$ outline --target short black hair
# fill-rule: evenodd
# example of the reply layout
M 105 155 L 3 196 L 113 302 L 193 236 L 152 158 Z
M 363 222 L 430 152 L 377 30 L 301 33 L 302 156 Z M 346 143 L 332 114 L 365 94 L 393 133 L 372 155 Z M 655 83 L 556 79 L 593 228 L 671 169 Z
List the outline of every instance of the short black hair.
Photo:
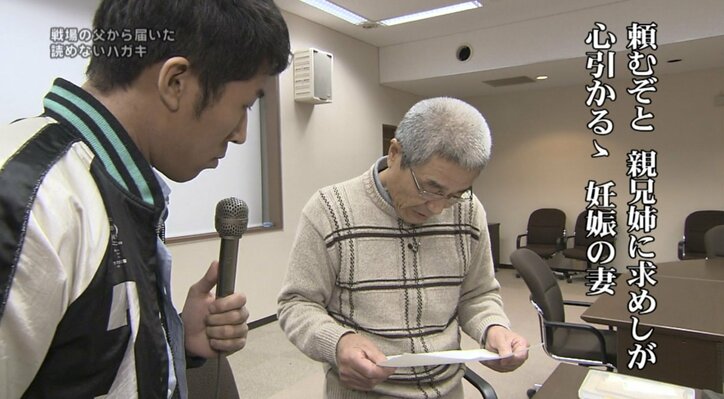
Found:
M 290 58 L 290 46 L 287 26 L 279 10 L 272 0 L 103 0 L 96 11 L 93 23 L 94 33 L 93 48 L 87 73 L 90 83 L 101 92 L 107 92 L 117 88 L 128 88 L 146 68 L 175 56 L 182 56 L 189 60 L 192 71 L 198 76 L 203 92 L 197 106 L 198 113 L 217 99 L 223 86 L 228 82 L 250 80 L 264 69 L 269 75 L 277 75 L 288 66 Z M 145 31 L 147 40 L 142 40 Z M 134 52 L 128 57 L 128 50 Z M 146 51 L 142 55 L 137 50 Z

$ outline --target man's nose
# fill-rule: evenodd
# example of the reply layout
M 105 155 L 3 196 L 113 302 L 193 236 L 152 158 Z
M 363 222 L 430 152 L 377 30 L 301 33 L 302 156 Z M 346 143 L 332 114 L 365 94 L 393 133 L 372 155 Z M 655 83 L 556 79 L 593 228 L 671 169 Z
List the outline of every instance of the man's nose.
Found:
M 447 204 L 447 199 L 441 199 L 437 200 L 427 201 L 426 205 L 429 211 L 436 215 L 439 214 L 446 208 Z
M 236 144 L 242 144 L 246 141 L 247 133 L 247 119 L 246 114 L 239 124 L 238 124 L 232 132 L 230 141 Z

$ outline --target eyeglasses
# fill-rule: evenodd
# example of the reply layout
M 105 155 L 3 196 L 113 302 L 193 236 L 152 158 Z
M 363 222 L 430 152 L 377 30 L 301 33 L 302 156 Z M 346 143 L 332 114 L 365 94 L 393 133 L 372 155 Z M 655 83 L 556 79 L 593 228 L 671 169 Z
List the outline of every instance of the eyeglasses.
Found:
M 472 198 L 472 187 L 470 187 L 463 192 L 459 195 L 452 194 L 444 195 L 427 191 L 423 189 L 420 185 L 412 168 L 410 168 L 411 174 L 415 185 L 417 190 L 420 197 L 427 201 L 433 201 L 446 200 L 448 205 L 454 205 L 461 202 L 469 200 Z

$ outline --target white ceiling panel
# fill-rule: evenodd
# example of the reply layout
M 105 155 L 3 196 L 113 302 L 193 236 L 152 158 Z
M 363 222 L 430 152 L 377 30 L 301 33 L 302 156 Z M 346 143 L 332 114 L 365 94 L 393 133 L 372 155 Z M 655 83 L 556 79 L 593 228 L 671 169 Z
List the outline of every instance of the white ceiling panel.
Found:
M 381 83 L 388 86 L 423 96 L 442 95 L 464 97 L 547 88 L 583 83 L 591 80 L 584 67 L 584 50 L 571 50 L 572 43 L 583 48 L 584 33 L 578 32 L 584 15 L 586 19 L 585 26 L 592 26 L 590 19 L 600 16 L 618 36 L 620 56 L 618 62 L 626 59 L 621 46 L 626 40 L 625 26 L 634 20 L 644 23 L 660 21 L 657 75 L 724 67 L 724 1 L 719 0 L 559 0 L 483 0 L 482 8 L 395 26 L 366 29 L 343 21 L 296 0 L 275 0 L 279 7 L 286 11 L 380 48 Z M 337 4 L 365 17 L 376 20 L 448 5 L 457 1 L 451 0 L 332 0 Z M 534 77 L 541 74 L 549 75 L 549 80 L 532 83 L 494 88 L 481 81 L 522 76 Z M 440 60 L 454 59 L 455 49 L 462 44 L 474 44 L 473 57 L 469 62 L 461 63 Z M 417 60 L 429 68 L 430 64 L 440 63 L 438 71 L 433 71 L 426 76 L 420 73 L 420 66 L 398 65 L 396 59 L 403 63 Z M 682 58 L 681 62 L 673 64 L 665 63 L 671 58 Z M 565 43 L 552 37 L 569 36 Z M 424 61 L 432 52 L 440 57 Z M 483 63 L 479 57 L 488 57 Z M 578 24 L 576 31 L 570 28 Z

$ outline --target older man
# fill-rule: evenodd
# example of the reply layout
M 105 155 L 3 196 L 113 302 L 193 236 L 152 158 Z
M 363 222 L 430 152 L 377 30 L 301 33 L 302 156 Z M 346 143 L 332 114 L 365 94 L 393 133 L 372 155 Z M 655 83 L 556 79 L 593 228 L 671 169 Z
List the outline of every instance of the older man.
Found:
M 291 341 L 310 357 L 324 363 L 326 370 L 325 398 L 462 398 L 463 366 L 458 364 L 393 369 L 377 366 L 388 355 L 460 349 L 460 328 L 487 349 L 511 356 L 486 365 L 500 371 L 514 370 L 527 359 L 526 340 L 510 330 L 494 274 L 485 211 L 472 191 L 472 184 L 489 159 L 491 144 L 489 128 L 481 114 L 468 104 L 452 98 L 435 98 L 419 102 L 406 113 L 391 143 L 388 156 L 380 159 L 362 176 L 319 190 L 304 207 L 292 252 L 288 272 L 280 295 L 278 312 L 281 325 Z

